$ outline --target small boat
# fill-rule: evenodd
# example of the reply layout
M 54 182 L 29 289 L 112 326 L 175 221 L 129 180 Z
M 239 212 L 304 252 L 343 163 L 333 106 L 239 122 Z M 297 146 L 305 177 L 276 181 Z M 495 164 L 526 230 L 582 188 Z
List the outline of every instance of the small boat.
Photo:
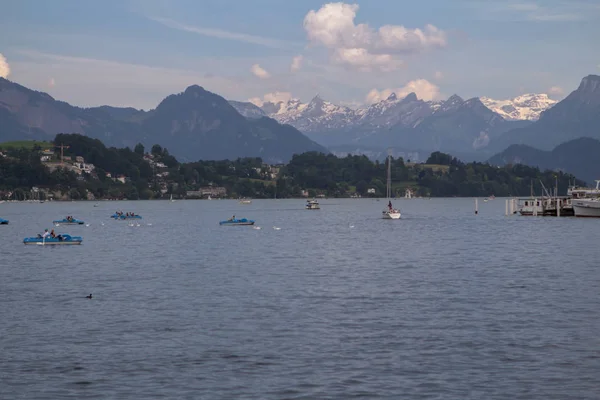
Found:
M 582 199 L 573 199 L 572 202 L 575 217 L 600 218 L 600 198 L 586 198 Z
M 82 225 L 85 223 L 84 221 L 73 218 L 65 218 L 61 220 L 55 220 L 51 222 L 55 225 Z
M 239 204 L 251 204 L 252 202 L 252 200 L 250 199 L 240 199 L 239 202 Z
M 133 215 L 119 214 L 115 213 L 110 217 L 116 220 L 124 220 L 137 219 L 141 219 L 143 218 L 139 215 Z
M 234 218 L 229 220 L 221 221 L 220 220 L 219 225 L 226 226 L 237 226 L 250 225 L 254 225 L 255 221 L 244 218 L 238 219 Z
M 307 202 L 305 208 L 308 210 L 319 210 L 320 208 L 320 206 L 318 202 L 314 199 L 312 200 L 307 200 Z
M 24 238 L 23 243 L 27 245 L 80 245 L 83 239 L 79 236 L 72 236 L 67 234 L 63 234 L 56 237 L 48 237 L 44 238 L 40 235 L 34 237 Z
M 387 169 L 387 174 L 386 193 L 388 201 L 388 208 L 382 211 L 382 219 L 389 219 L 396 220 L 401 218 L 401 212 L 398 210 L 393 208 L 391 201 L 391 161 L 392 161 L 391 157 L 391 153 L 388 154 Z
M 170 202 L 174 202 L 177 200 L 174 200 L 172 194 L 170 196 Z
M 5 225 L 9 224 L 9 221 L 5 219 L 0 218 L 0 225 Z

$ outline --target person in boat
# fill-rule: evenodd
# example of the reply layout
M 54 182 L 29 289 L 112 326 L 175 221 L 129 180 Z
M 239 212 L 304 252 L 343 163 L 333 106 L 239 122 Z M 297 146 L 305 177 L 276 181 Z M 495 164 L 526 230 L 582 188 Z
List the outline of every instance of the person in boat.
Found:
M 393 205 L 392 207 L 391 199 L 388 204 L 388 207 L 391 212 L 393 209 Z
M 50 235 L 52 238 L 56 238 L 56 235 L 53 228 L 50 233 Z
M 235 219 L 235 215 L 234 215 L 228 220 L 230 221 L 234 221 Z
M 50 232 L 49 234 L 48 229 L 45 229 L 45 231 L 41 236 L 42 239 L 44 239 L 48 237 L 49 235 L 50 237 Z

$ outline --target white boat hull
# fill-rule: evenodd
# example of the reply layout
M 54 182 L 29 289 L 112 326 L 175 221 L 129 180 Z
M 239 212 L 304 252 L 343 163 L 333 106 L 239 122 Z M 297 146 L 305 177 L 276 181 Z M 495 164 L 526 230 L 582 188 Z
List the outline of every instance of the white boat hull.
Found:
M 383 211 L 382 216 L 383 219 L 400 219 L 401 215 L 402 214 L 398 211 L 391 211 L 393 212 L 387 211 Z
M 581 217 L 600 218 L 600 201 L 595 199 L 574 199 L 572 202 L 574 213 L 576 217 Z

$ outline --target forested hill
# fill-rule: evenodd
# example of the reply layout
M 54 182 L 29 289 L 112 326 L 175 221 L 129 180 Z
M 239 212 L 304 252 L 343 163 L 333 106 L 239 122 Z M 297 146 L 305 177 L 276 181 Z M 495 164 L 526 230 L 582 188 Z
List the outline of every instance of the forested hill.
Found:
M 385 196 L 386 162 L 370 161 L 366 156 L 349 156 L 342 158 L 317 152 L 294 155 L 287 165 L 268 165 L 259 158 L 240 158 L 235 160 L 179 162 L 167 149 L 155 144 L 148 152 L 140 143 L 132 149 L 107 147 L 99 140 L 76 134 L 59 134 L 53 143 L 43 142 L 27 147 L 21 142 L 10 144 L 0 144 L 0 198 L 22 199 L 30 196 L 33 187 L 58 199 L 90 199 L 107 198 L 150 199 L 171 197 L 183 198 L 214 191 L 221 197 L 283 198 L 322 195 L 330 197 L 368 196 L 375 197 Z M 406 163 L 401 159 L 392 159 L 392 179 L 394 196 L 402 196 L 408 187 L 418 196 L 489 196 L 528 195 L 532 182 L 537 186 L 540 180 L 547 187 L 553 187 L 557 176 L 561 193 L 565 193 L 569 182 L 583 184 L 570 174 L 541 171 L 537 168 L 520 165 L 498 167 L 483 163 L 464 163 L 444 153 L 434 152 L 424 164 Z M 60 150 L 55 146 L 63 146 L 65 159 L 61 161 Z

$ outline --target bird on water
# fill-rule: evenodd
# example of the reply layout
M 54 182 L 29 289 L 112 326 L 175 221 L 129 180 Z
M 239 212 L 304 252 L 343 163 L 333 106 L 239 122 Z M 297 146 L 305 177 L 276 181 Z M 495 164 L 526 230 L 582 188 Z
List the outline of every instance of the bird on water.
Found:
M 88 295 L 90 296 L 86 296 L 86 298 L 91 299 L 92 299 L 92 294 Z

